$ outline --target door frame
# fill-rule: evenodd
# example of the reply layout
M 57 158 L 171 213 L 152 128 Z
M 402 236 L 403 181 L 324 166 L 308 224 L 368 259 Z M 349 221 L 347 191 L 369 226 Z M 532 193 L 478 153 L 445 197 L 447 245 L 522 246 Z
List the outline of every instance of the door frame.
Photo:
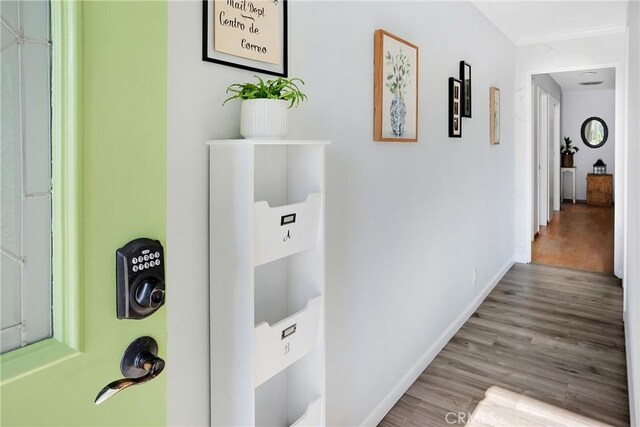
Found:
M 546 226 L 548 222 L 548 210 L 549 168 L 548 156 L 549 124 L 549 93 L 538 86 L 537 91 L 538 100 L 537 105 L 536 123 L 537 127 L 536 149 L 537 153 L 535 166 L 537 170 L 537 191 L 536 198 L 538 225 L 535 231 L 539 231 L 539 226 Z
M 561 137 L 561 101 L 550 95 L 551 109 L 553 115 L 552 117 L 554 125 L 553 129 L 554 131 L 550 139 L 553 149 L 552 153 L 553 177 L 553 187 L 552 191 L 553 195 L 553 211 L 559 211 L 561 206 L 560 193 L 560 159 Z
M 615 63 L 599 63 L 587 65 L 542 69 L 526 72 L 527 81 L 531 83 L 533 75 L 573 71 L 585 71 L 606 68 L 614 68 L 616 77 L 615 96 L 615 132 L 616 136 L 615 155 L 614 188 L 614 275 L 619 278 L 624 278 L 626 267 L 626 243 L 625 234 L 627 219 L 627 203 L 625 192 L 627 188 L 627 162 L 625 156 L 628 145 L 625 129 L 626 122 L 625 93 L 625 68 L 623 64 Z M 533 209 L 536 208 L 534 201 L 536 180 L 533 165 L 536 145 L 533 138 L 533 102 L 530 98 L 525 106 L 530 109 L 530 114 L 524 116 L 528 130 L 527 143 L 528 148 L 526 151 L 528 159 L 525 163 L 525 169 L 518 173 L 525 174 L 528 184 L 526 187 L 530 197 L 524 198 L 529 207 L 525 210 L 525 215 L 534 215 Z M 520 262 L 531 262 L 531 236 L 530 229 L 526 237 L 528 243 L 525 247 L 527 252 L 520 254 Z
M 539 193 L 539 182 L 538 151 L 537 146 L 539 127 L 537 126 L 539 110 L 538 106 L 540 97 L 539 94 L 539 87 L 530 79 L 531 102 L 530 103 L 531 112 L 530 117 L 530 137 L 532 142 L 530 163 L 531 167 L 531 216 L 530 242 L 534 240 L 539 231 L 539 221 L 538 217 L 539 211 L 538 205 Z

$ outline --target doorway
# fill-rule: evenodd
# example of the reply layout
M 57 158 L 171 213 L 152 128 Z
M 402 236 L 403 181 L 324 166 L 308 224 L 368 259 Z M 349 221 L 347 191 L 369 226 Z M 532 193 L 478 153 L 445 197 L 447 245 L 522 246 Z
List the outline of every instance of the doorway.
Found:
M 538 86 L 538 103 L 537 126 L 538 130 L 537 137 L 537 157 L 538 163 L 537 167 L 538 173 L 538 193 L 537 199 L 538 209 L 538 224 L 537 231 L 539 232 L 541 226 L 546 227 L 550 219 L 548 197 L 549 182 L 553 176 L 550 172 L 549 163 L 549 110 L 548 106 L 549 102 L 549 94 L 543 89 Z
M 614 193 L 615 155 L 615 68 L 595 69 L 532 75 L 532 139 L 534 143 L 533 158 L 535 170 L 532 242 L 532 262 L 599 272 L 614 273 L 614 229 L 615 207 Z M 565 158 L 565 154 L 572 154 L 572 162 Z
M 532 238 L 538 235 L 541 227 L 546 227 L 553 218 L 555 213 L 560 210 L 560 133 L 561 129 L 560 122 L 560 105 L 561 89 L 549 76 L 534 76 L 532 80 L 532 138 L 534 142 L 533 159 L 533 168 L 536 174 L 533 181 L 534 189 L 534 204 L 532 230 Z
M 537 185 L 538 225 L 535 232 L 539 232 L 540 226 L 546 227 L 554 216 L 554 212 L 560 210 L 559 159 L 559 151 L 560 147 L 559 138 L 560 101 L 538 86 L 537 91 L 538 98 L 537 125 L 537 168 L 538 172 Z

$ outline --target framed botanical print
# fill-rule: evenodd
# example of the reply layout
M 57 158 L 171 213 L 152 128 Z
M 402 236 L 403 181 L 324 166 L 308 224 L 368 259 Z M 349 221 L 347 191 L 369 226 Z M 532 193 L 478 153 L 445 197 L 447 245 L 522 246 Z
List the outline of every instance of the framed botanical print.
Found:
M 211 62 L 256 72 L 286 77 L 288 72 L 287 35 L 287 0 L 254 0 L 250 2 L 243 0 L 203 0 L 203 61 Z
M 500 144 L 500 89 L 496 87 L 491 87 L 490 90 L 490 144 L 494 145 L 496 144 Z
M 389 142 L 417 142 L 418 138 L 418 68 L 419 50 L 417 46 L 385 31 L 380 29 L 375 32 L 374 39 L 374 141 Z
M 462 101 L 462 117 L 472 118 L 472 101 L 471 78 L 471 66 L 464 61 L 460 61 L 460 70 L 459 77 L 462 83 L 461 87 Z
M 462 138 L 462 104 L 461 100 L 462 92 L 462 81 L 450 76 L 449 81 L 449 137 L 456 138 Z

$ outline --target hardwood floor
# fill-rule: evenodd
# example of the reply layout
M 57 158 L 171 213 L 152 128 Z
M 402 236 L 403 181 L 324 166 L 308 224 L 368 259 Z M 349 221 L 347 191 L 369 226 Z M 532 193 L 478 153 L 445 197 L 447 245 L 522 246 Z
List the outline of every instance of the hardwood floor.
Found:
M 582 203 L 563 203 L 561 211 L 555 213 L 554 217 L 547 227 L 541 227 L 539 234 L 532 244 L 532 261 L 536 263 L 593 271 L 613 273 L 614 233 L 614 208 L 589 205 Z
M 457 423 L 457 413 L 471 413 L 489 387 L 495 385 L 572 411 L 615 426 L 629 425 L 624 329 L 622 319 L 622 290 L 619 280 L 608 274 L 580 271 L 533 264 L 515 264 L 476 311 L 380 423 L 384 427 L 415 426 L 445 426 Z

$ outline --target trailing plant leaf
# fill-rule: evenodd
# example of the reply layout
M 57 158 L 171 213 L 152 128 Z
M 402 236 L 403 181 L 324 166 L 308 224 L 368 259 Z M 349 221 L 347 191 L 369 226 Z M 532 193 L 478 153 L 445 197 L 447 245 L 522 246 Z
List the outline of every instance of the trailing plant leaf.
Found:
M 274 80 L 270 80 L 264 81 L 260 76 L 255 76 L 259 83 L 234 83 L 227 87 L 226 93 L 232 95 L 223 101 L 223 105 L 229 101 L 236 99 L 242 100 L 259 99 L 275 99 L 284 100 L 289 102 L 288 109 L 297 106 L 308 97 L 300 90 L 298 84 L 304 85 L 306 83 L 301 79 L 297 78 L 287 79 L 280 77 Z

